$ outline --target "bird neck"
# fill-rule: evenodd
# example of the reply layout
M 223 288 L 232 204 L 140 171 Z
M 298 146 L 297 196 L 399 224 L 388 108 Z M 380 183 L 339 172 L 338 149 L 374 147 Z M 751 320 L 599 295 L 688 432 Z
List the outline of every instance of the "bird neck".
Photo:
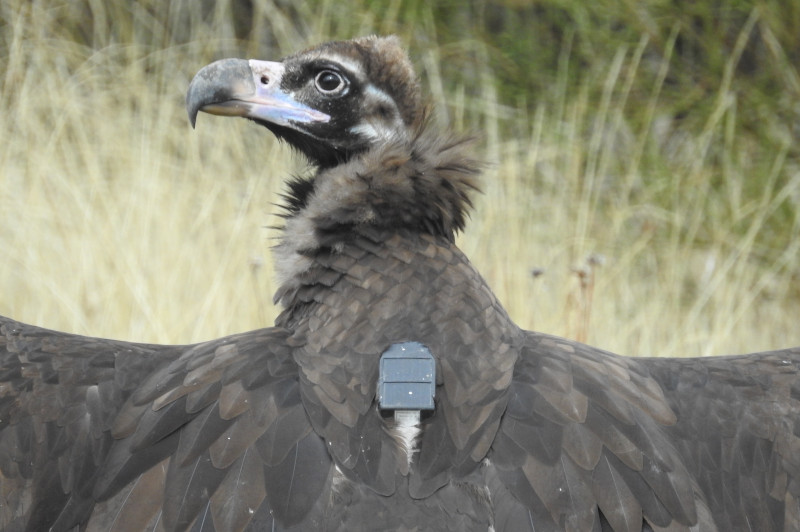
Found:
M 318 172 L 314 177 L 296 179 L 290 182 L 284 205 L 286 221 L 282 237 L 275 251 L 280 288 L 275 298 L 288 308 L 293 299 L 285 297 L 307 283 L 309 273 L 329 254 L 341 253 L 359 239 L 371 240 L 374 246 L 390 245 L 393 238 L 412 240 L 424 237 L 433 242 L 452 243 L 456 233 L 464 227 L 471 204 L 470 195 L 477 190 L 476 178 L 481 165 L 470 157 L 473 139 L 435 136 L 429 127 L 421 126 L 416 134 L 384 143 L 340 165 Z

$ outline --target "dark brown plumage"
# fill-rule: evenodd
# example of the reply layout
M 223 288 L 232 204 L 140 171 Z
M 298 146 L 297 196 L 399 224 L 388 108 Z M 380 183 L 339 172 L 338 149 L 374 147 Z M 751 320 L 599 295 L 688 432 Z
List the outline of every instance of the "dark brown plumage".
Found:
M 276 63 L 224 60 L 198 72 L 186 102 L 192 124 L 199 110 L 254 119 L 304 153 L 319 170 L 312 179 L 292 181 L 286 201 L 286 227 L 275 253 L 282 284 L 275 298 L 284 308 L 274 327 L 191 346 L 156 346 L 74 336 L 0 319 L 0 527 L 4 530 L 381 530 L 760 531 L 800 531 L 800 348 L 735 357 L 631 360 L 568 340 L 518 329 L 453 240 L 455 232 L 463 228 L 479 165 L 469 157 L 470 142 L 442 135 L 426 124 L 411 65 L 395 38 L 366 38 L 322 45 Z M 424 343 L 436 358 L 436 406 L 410 435 L 377 406 L 378 358 L 390 345 L 406 341 Z

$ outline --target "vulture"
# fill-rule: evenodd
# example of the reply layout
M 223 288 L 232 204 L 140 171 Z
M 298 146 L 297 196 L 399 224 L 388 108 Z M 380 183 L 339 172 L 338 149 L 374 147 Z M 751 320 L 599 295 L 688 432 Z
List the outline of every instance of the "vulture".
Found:
M 481 167 L 470 139 L 440 131 L 428 119 L 419 84 L 409 58 L 396 37 L 369 37 L 323 44 L 275 62 L 226 58 L 201 68 L 192 81 L 185 101 L 192 126 L 199 112 L 249 118 L 306 156 L 314 175 L 289 180 L 283 203 L 285 222 L 275 254 L 280 285 L 273 299 L 283 308 L 274 326 L 193 345 L 153 345 L 71 335 L 0 318 L 0 529 L 7 531 L 185 531 L 365 530 L 449 531 L 800 531 L 800 348 L 736 356 L 680 359 L 626 358 L 566 339 L 521 329 L 511 320 L 482 277 L 453 241 L 464 227 Z

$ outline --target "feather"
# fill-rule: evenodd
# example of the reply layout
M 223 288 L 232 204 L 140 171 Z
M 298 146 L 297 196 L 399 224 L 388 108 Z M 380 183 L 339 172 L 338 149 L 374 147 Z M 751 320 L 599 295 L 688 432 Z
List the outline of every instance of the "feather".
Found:
M 249 447 L 262 435 L 267 425 L 272 419 L 266 419 L 257 415 L 251 410 L 247 410 L 234 421 L 219 438 L 208 447 L 214 467 L 226 469 Z
M 174 402 L 166 406 L 160 410 L 146 409 L 138 423 L 135 433 L 131 435 L 131 451 L 135 452 L 148 447 L 169 436 L 191 419 L 185 408 L 185 395 Z
M 533 384 L 524 383 L 515 380 L 509 387 L 509 399 L 506 411 L 506 415 L 517 419 L 527 419 L 533 412 L 557 424 L 562 425 L 569 422 L 569 418 L 565 416 L 555 409 L 552 404 L 539 394 Z
M 577 390 L 571 390 L 570 393 L 564 393 L 546 388 L 541 387 L 537 387 L 536 392 L 559 414 L 574 422 L 582 423 L 585 419 L 588 406 L 588 401 L 587 396 Z
M 602 458 L 593 472 L 592 481 L 592 490 L 595 496 L 599 508 L 615 532 L 640 532 L 642 527 L 642 512 L 640 504 L 622 477 L 605 456 Z
M 586 425 L 602 442 L 604 446 L 608 449 L 628 467 L 635 471 L 640 471 L 643 466 L 643 455 L 642 450 L 617 427 L 617 423 L 606 413 L 592 405 L 588 410 L 587 414 Z
M 160 513 L 166 475 L 168 465 L 165 461 L 147 470 L 121 490 L 113 497 L 99 504 L 95 509 L 87 525 L 87 530 L 106 530 L 120 532 L 138 532 L 144 530 L 153 529 L 154 521 Z
M 615 427 L 629 439 L 643 455 L 648 456 L 655 462 L 659 469 L 666 471 L 672 471 L 680 460 L 674 448 L 668 442 L 667 436 L 651 418 L 642 412 L 634 410 L 636 423 L 632 425 L 627 425 L 615 422 Z
M 633 412 L 634 405 L 623 397 L 611 391 L 612 384 L 606 379 L 594 374 L 588 374 L 584 376 L 575 376 L 575 388 L 588 397 L 590 397 L 593 404 L 603 409 L 609 414 L 623 423 L 630 426 L 636 422 Z M 580 366 L 576 366 L 576 373 L 578 373 Z
M 532 456 L 538 461 L 544 464 L 555 464 L 560 457 L 563 438 L 563 427 L 541 418 L 530 424 L 510 419 L 504 420 L 501 424 L 501 431 L 512 439 L 517 445 Z
M 565 489 L 569 495 L 569 507 L 564 519 L 565 528 L 569 531 L 582 532 L 593 532 L 599 528 L 600 524 L 596 501 L 591 488 L 590 473 L 579 468 L 567 456 L 562 456 L 561 463 L 564 473 Z
M 217 530 L 234 532 L 241 531 L 248 524 L 266 496 L 264 473 L 261 461 L 252 449 L 248 449 L 241 456 L 230 468 L 225 478 L 210 500 L 214 526 Z
M 537 383 L 537 388 L 546 388 L 555 392 L 560 392 L 565 394 L 569 394 L 573 387 L 573 377 L 571 359 L 567 358 L 549 357 L 542 356 L 540 360 L 540 365 L 536 373 Z
M 656 463 L 645 455 L 641 475 L 647 483 L 656 493 L 660 501 L 675 520 L 682 524 L 689 525 L 696 523 L 697 519 L 695 504 L 695 494 L 687 473 L 680 462 L 675 463 L 676 469 L 672 471 L 664 471 L 659 469 Z
M 198 412 L 214 402 L 218 399 L 220 392 L 222 386 L 220 382 L 215 382 L 191 391 L 186 396 L 186 411 L 190 414 L 194 414 Z
M 143 415 L 150 407 L 148 403 L 139 404 L 135 404 L 131 401 L 127 401 L 115 418 L 111 430 L 111 435 L 117 439 L 122 439 L 127 437 L 134 433 L 138 426 L 140 420 Z
M 240 381 L 234 381 L 222 387 L 219 397 L 219 414 L 224 419 L 230 419 L 238 416 L 250 408 L 251 394 L 245 390 Z
M 101 501 L 111 497 L 140 474 L 154 466 L 172 454 L 178 446 L 178 434 L 174 433 L 158 442 L 135 453 L 131 452 L 131 440 L 127 439 L 118 442 L 111 448 L 107 457 L 99 471 L 92 488 L 94 499 Z
M 298 404 L 279 414 L 277 419 L 265 429 L 263 433 L 255 442 L 255 446 L 262 460 L 268 465 L 273 466 L 282 461 L 294 446 L 298 442 L 310 433 L 311 429 L 303 411 L 302 405 Z
M 537 496 L 521 469 L 515 468 L 507 470 L 503 469 L 496 469 L 490 465 L 487 472 L 487 484 L 491 492 L 495 494 L 494 501 L 496 512 L 495 522 L 496 530 L 505 530 L 509 532 L 514 532 L 518 530 L 547 531 L 555 532 L 565 529 L 552 519 L 551 513 Z M 515 504 L 518 500 L 522 504 Z M 522 527 L 517 530 L 516 525 Z
M 143 382 L 136 388 L 130 399 L 133 405 L 140 405 L 149 404 L 167 391 L 180 388 L 183 383 L 183 373 L 173 366 L 180 366 L 179 360 L 167 366 L 161 368 L 153 373 Z
M 194 460 L 226 431 L 234 421 L 233 419 L 222 419 L 219 415 L 217 407 L 208 406 L 204 411 L 200 412 L 188 423 L 181 429 L 179 443 L 174 458 L 180 466 L 184 466 L 190 461 Z
M 116 387 L 121 390 L 135 390 L 152 374 L 157 372 L 158 368 L 168 366 L 180 353 L 179 348 L 173 347 L 139 345 L 119 342 L 108 351 L 115 352 L 113 381 Z
M 374 419 L 367 418 L 366 423 L 373 423 L 372 427 L 359 427 L 360 430 L 354 431 L 349 435 L 356 452 L 357 459 L 352 471 L 360 481 L 380 495 L 388 496 L 395 492 L 395 445 L 390 436 L 383 431 L 379 423 Z
M 165 527 L 169 530 L 185 529 L 193 523 L 207 503 L 210 495 L 215 493 L 228 471 L 214 466 L 208 452 L 200 455 L 193 461 L 184 466 L 177 465 L 177 461 L 170 461 L 166 476 L 163 504 L 163 518 Z
M 70 492 L 75 488 L 75 482 L 81 480 L 85 481 L 85 476 L 91 476 L 94 471 L 94 462 L 92 458 L 89 454 L 91 448 L 89 444 L 88 425 L 88 419 L 84 418 L 71 427 L 69 438 L 72 444 L 71 448 L 65 453 L 59 456 L 57 460 L 60 479 L 62 488 L 66 494 Z
M 417 472 L 425 479 L 431 479 L 446 471 L 452 465 L 454 456 L 457 454 L 457 450 L 443 420 L 435 414 L 427 422 L 423 422 L 423 430 L 420 442 L 419 458 Z
M 267 500 L 276 518 L 288 528 L 302 521 L 322 493 L 326 485 L 330 483 L 330 476 L 333 469 L 323 441 L 316 435 L 312 433 L 301 440 L 280 464 L 273 466 L 264 466 L 264 476 Z
M 112 425 L 114 417 L 122 404 L 122 395 L 120 391 L 109 382 L 104 382 L 87 388 L 85 397 L 86 409 L 91 417 L 92 433 L 93 437 L 98 438 L 102 432 L 109 431 Z
M 572 460 L 580 467 L 585 470 L 592 470 L 597 464 L 602 453 L 603 445 L 600 439 L 590 430 L 585 425 L 576 423 L 570 423 L 564 426 L 564 431 L 562 441 L 562 445 L 563 449 Z
M 640 471 L 632 470 L 611 453 L 605 453 L 603 457 L 611 464 L 614 470 L 623 478 L 624 482 L 636 497 L 642 507 L 642 514 L 649 524 L 653 526 L 669 526 L 671 522 L 676 525 L 681 525 L 675 519 L 673 513 L 665 507 L 660 498 L 660 493 L 656 492 L 654 488 L 647 483 Z
M 522 470 L 528 482 L 555 522 L 572 530 L 590 531 L 595 520 L 596 506 L 595 499 L 590 488 L 589 475 L 575 466 L 568 457 L 564 457 L 554 464 L 543 464 L 530 457 L 523 465 Z

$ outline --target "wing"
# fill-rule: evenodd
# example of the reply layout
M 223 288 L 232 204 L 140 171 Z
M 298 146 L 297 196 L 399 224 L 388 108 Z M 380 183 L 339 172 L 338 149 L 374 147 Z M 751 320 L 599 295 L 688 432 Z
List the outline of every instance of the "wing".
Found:
M 332 466 L 323 441 L 312 431 L 300 400 L 296 367 L 286 342 L 286 332 L 276 328 L 254 331 L 192 346 L 154 346 L 67 335 L 21 324 L 2 318 L 0 342 L 2 369 L 0 380 L 0 527 L 4 530 L 69 530 L 76 527 L 109 530 L 189 529 L 237 531 L 249 526 L 259 529 L 273 528 L 273 518 L 288 526 L 299 524 L 306 526 L 321 515 L 314 510 L 326 485 L 330 485 Z
M 652 359 L 643 361 L 666 394 L 670 406 L 677 415 L 677 423 L 666 431 L 700 486 L 720 530 L 752 530 L 765 531 L 800 530 L 800 347 L 779 351 L 738 356 L 689 359 Z
M 553 530 L 639 532 L 645 523 L 656 530 L 687 530 L 700 522 L 702 530 L 715 530 L 699 494 L 700 490 L 666 430 L 677 422 L 676 416 L 660 386 L 640 360 L 625 358 L 568 340 L 530 332 L 526 336 L 509 391 L 509 403 L 490 453 L 487 481 L 494 500 L 503 501 L 497 509 L 496 530 Z M 514 497 L 502 497 L 508 491 Z
M 629 359 L 557 337 L 528 333 L 511 383 L 508 408 L 492 447 L 486 480 L 493 495 L 511 493 L 497 510 L 497 530 L 610 530 L 618 531 L 663 530 L 800 530 L 799 508 L 800 482 L 800 349 L 740 356 L 686 359 Z
M 46 529 L 69 503 L 73 492 L 87 483 L 97 470 L 96 458 L 105 455 L 112 440 L 110 430 L 113 419 L 139 381 L 160 365 L 168 363 L 175 355 L 172 351 L 160 352 L 158 347 L 62 334 L 0 318 L 0 457 L 0 526 L 3 530 Z

